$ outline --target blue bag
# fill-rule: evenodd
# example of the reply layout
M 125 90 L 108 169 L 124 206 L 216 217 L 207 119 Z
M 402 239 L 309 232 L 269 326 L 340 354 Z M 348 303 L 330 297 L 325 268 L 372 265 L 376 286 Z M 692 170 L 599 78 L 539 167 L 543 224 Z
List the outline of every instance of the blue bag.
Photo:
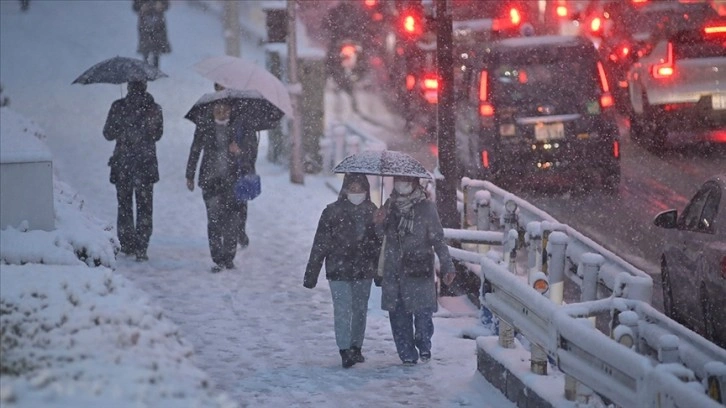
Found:
M 252 200 L 261 194 L 261 180 L 259 175 L 255 174 L 248 174 L 240 177 L 235 183 L 234 190 L 236 199 L 241 202 Z

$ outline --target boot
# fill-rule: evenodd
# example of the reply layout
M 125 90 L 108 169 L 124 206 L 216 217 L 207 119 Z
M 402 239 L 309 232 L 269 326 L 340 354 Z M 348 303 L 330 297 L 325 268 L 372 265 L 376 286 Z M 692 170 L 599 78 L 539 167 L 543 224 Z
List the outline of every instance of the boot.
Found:
M 344 349 L 339 351 L 342 359 L 342 367 L 345 368 L 349 368 L 353 366 L 356 362 L 353 357 L 353 352 L 349 349 Z
M 361 351 L 361 347 L 353 346 L 352 345 L 350 349 L 351 351 L 353 360 L 357 363 L 361 363 L 365 362 L 365 359 Z

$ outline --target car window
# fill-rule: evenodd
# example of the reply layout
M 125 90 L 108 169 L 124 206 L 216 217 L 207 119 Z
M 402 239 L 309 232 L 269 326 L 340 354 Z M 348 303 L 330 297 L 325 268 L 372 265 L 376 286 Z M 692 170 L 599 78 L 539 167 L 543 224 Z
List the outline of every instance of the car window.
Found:
M 492 96 L 495 101 L 506 104 L 529 103 L 547 98 L 574 103 L 581 105 L 583 100 L 592 98 L 599 93 L 597 73 L 597 68 L 594 58 L 588 58 L 587 50 L 580 48 L 571 47 L 564 49 L 536 50 L 503 52 L 497 62 L 492 66 L 491 75 Z
M 692 231 L 714 233 L 714 223 L 720 202 L 720 191 L 717 185 L 713 183 L 707 183 L 696 193 L 684 210 L 678 221 L 678 225 L 679 229 Z

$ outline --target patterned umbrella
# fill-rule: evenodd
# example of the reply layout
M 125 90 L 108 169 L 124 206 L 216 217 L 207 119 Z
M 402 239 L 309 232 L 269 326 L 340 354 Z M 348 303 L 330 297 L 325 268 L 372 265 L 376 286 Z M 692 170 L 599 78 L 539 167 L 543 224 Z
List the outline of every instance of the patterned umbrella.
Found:
M 86 84 L 101 83 L 120 84 L 135 81 L 152 81 L 160 78 L 167 77 L 167 75 L 155 67 L 139 59 L 118 56 L 103 61 L 96 64 L 87 70 L 72 82 L 75 84 Z
M 333 172 L 338 173 L 355 173 L 385 176 L 404 176 L 431 179 L 431 175 L 421 163 L 406 153 L 388 150 L 381 151 L 366 151 L 349 156 L 342 160 L 338 165 L 334 167 Z

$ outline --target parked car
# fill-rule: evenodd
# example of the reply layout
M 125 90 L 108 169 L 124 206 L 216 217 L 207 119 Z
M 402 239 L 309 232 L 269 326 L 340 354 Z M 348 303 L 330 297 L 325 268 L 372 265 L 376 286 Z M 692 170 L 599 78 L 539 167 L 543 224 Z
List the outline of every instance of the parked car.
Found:
M 661 265 L 664 311 L 666 315 L 697 332 L 722 347 L 726 348 L 726 320 L 722 314 L 726 309 L 726 173 L 709 179 L 702 185 L 680 215 L 675 209 L 662 212 L 655 217 L 654 224 L 665 229 L 665 245 L 661 259 Z
M 536 36 L 530 37 L 505 39 L 471 52 L 461 80 L 463 88 L 457 91 L 457 131 L 467 133 L 470 139 L 476 141 L 477 157 L 481 177 L 491 177 L 498 183 L 512 177 L 520 180 L 533 177 L 538 180 L 568 178 L 578 185 L 587 179 L 596 179 L 607 191 L 617 191 L 620 180 L 620 164 L 619 133 L 614 114 L 610 86 L 593 43 L 585 38 L 573 36 Z
M 655 149 L 699 142 L 726 143 L 726 18 L 719 21 L 692 29 L 678 30 L 655 44 L 651 51 L 632 66 L 628 76 L 630 98 L 633 111 L 631 115 L 631 138 Z

